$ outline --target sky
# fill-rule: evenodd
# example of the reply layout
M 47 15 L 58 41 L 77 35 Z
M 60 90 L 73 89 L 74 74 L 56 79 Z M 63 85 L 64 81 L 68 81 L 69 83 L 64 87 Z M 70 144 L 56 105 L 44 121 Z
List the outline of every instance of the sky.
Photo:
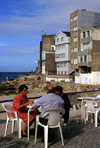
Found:
M 39 59 L 39 50 L 41 38 L 42 33 L 43 34 L 56 34 L 60 31 L 70 31 L 70 13 L 78 9 L 86 9 L 86 10 L 100 13 L 100 0 L 47 0 L 0 0 L 0 72 L 29 72 L 34 71 L 36 66 L 37 66 L 37 62 Z

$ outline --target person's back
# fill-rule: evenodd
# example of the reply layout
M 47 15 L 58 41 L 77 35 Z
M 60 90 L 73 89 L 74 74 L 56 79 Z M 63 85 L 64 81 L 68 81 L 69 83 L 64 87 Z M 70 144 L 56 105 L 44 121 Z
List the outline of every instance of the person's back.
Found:
M 47 91 L 49 92 L 45 95 L 39 98 L 33 105 L 34 108 L 39 108 L 41 105 L 41 114 L 43 114 L 46 110 L 54 108 L 59 108 L 63 107 L 64 103 L 64 102 L 61 97 L 57 95 L 54 93 L 53 92 L 51 89 L 50 91 Z
M 39 108 L 37 107 L 41 106 L 41 114 L 47 110 L 53 108 L 61 108 L 63 105 L 64 101 L 61 100 L 63 99 L 59 96 L 53 93 L 48 93 L 48 94 L 44 96 L 39 99 L 38 98 L 38 102 L 37 100 L 33 105 L 35 108 Z

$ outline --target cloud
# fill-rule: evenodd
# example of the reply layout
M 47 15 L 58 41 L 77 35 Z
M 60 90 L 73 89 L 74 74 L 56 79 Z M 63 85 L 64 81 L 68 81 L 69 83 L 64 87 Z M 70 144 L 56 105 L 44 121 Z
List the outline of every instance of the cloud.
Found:
M 18 45 L 12 45 L 8 46 L 4 46 L 2 47 L 4 48 L 0 47 L 0 55 L 4 56 L 8 56 L 6 55 L 11 56 L 19 56 L 19 55 L 21 56 L 24 55 L 22 56 L 27 55 L 27 56 L 30 55 L 39 54 L 39 48 L 38 44 L 34 45 L 36 44 L 26 44 L 26 47 L 25 44 L 20 44 Z
M 40 30 L 44 30 L 45 33 L 48 32 L 54 33 L 60 30 L 69 30 L 70 24 L 70 13 L 77 9 L 83 9 L 85 8 L 89 10 L 96 11 L 96 9 L 98 10 L 99 5 L 100 7 L 100 2 L 97 0 L 90 3 L 90 1 L 88 0 L 87 1 L 77 0 L 54 0 L 37 0 L 35 1 L 33 0 L 33 4 L 34 4 L 34 2 L 37 7 L 37 9 L 31 11 L 31 12 L 26 9 L 28 11 L 27 15 L 21 15 L 21 12 L 16 10 L 12 10 L 15 11 L 17 15 L 12 14 L 5 18 L 5 21 L 2 22 L 1 20 L 0 25 L 0 29 L 1 27 L 0 35 L 5 36 L 3 35 L 11 36 L 13 36 L 12 37 L 16 35 L 18 37 L 35 37 L 36 34 L 42 35 L 38 33 L 42 31 Z M 29 2 L 31 2 L 30 0 Z M 86 1 L 86 3 L 84 2 Z M 31 5 L 31 3 L 29 4 Z M 33 6 L 29 6 L 31 7 Z
M 6 3 L 3 0 L 0 6 L 0 52 L 0 56 L 6 57 L 7 56 L 16 57 L 20 55 L 21 56 L 31 56 L 31 59 L 35 54 L 36 56 L 34 60 L 36 60 L 36 58 L 39 58 L 39 49 L 41 37 L 42 30 L 44 34 L 55 34 L 59 31 L 70 31 L 70 13 L 78 9 L 86 9 L 91 11 L 98 12 L 100 13 L 100 0 L 91 1 L 89 0 L 38 0 L 24 0 L 22 1 L 18 0 L 15 2 L 11 0 L 7 0 Z

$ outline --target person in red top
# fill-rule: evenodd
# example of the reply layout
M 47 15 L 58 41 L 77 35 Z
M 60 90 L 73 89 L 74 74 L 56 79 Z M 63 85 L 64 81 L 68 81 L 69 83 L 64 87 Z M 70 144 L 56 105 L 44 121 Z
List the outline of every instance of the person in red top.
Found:
M 27 93 L 28 87 L 25 85 L 21 85 L 19 88 L 19 94 L 14 97 L 13 104 L 13 108 L 12 106 L 13 111 L 17 111 L 17 113 L 18 117 L 22 119 L 24 121 L 25 125 L 22 130 L 22 135 L 25 136 L 26 136 L 27 133 L 26 133 L 28 121 L 27 118 L 28 120 L 28 110 L 27 105 L 35 103 L 31 100 L 32 101 L 28 101 L 27 97 Z M 36 116 L 33 111 L 31 111 L 29 116 L 30 122 L 30 126 L 32 124 Z

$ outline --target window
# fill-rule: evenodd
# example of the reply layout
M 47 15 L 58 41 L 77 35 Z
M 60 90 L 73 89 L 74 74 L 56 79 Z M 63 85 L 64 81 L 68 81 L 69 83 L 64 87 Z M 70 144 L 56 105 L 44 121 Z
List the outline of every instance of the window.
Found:
M 57 38 L 57 42 L 59 42 L 59 38 Z
M 62 53 L 62 58 L 65 58 L 65 53 Z
M 67 67 L 67 63 L 64 63 L 64 67 Z
M 61 64 L 57 63 L 57 67 L 60 67 L 60 65 Z
M 78 50 L 78 48 L 74 48 L 74 52 L 77 52 Z
M 65 47 L 65 45 L 62 45 L 62 49 L 66 48 Z
M 87 33 L 87 37 L 90 37 L 90 31 L 88 29 Z
M 90 47 L 90 43 L 88 42 L 83 44 L 83 49 L 86 50 L 84 49 L 89 49 Z
M 53 44 L 51 47 L 52 52 L 53 51 L 55 50 L 55 46 Z
M 61 41 L 64 41 L 64 37 L 61 37 Z
M 59 45 L 58 48 L 59 51 L 61 49 L 61 45 Z
M 58 75 L 60 75 L 60 71 L 58 71 Z
M 60 67 L 63 67 L 63 63 L 60 63 Z
M 78 56 L 78 60 L 80 63 L 80 56 Z
M 72 30 L 77 31 L 77 27 L 73 27 L 75 28 Z
M 77 59 L 74 59 L 74 64 L 77 64 Z
M 77 20 L 77 16 L 75 16 L 74 19 L 75 22 Z
M 85 54 L 84 59 L 84 61 L 87 62 L 87 56 Z
M 82 55 L 80 60 L 82 63 L 83 60 Z
M 58 58 L 59 58 L 59 54 L 56 54 L 55 57 Z
M 71 59 L 71 64 L 73 64 L 74 63 L 74 59 Z
M 85 32 L 83 32 L 83 38 L 85 38 Z
M 51 50 L 54 50 L 54 47 L 52 47 Z

